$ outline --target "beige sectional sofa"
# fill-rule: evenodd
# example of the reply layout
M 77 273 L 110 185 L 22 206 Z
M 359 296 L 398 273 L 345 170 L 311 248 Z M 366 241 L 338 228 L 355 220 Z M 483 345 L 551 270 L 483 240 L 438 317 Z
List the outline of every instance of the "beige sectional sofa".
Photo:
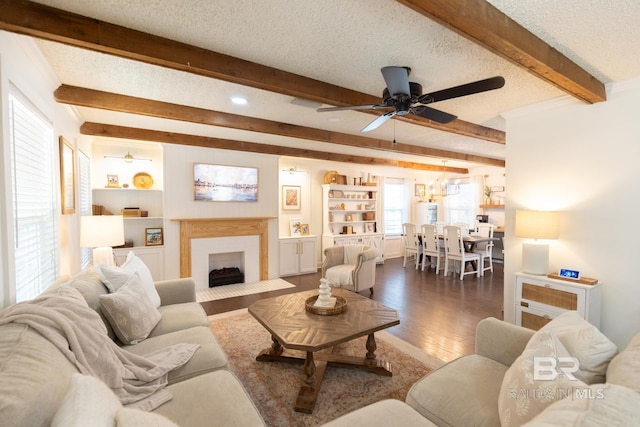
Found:
M 163 426 L 265 426 L 264 421 L 241 383 L 228 369 L 227 357 L 212 332 L 203 309 L 195 300 L 195 283 L 190 279 L 177 279 L 153 283 L 138 259 L 132 258 L 120 269 L 96 267 L 82 272 L 67 282 L 54 286 L 42 295 L 45 300 L 52 295 L 73 296 L 94 319 L 111 345 L 113 340 L 129 354 L 146 356 L 173 346 L 199 346 L 184 364 L 168 372 L 166 388 L 172 398 L 149 412 L 122 405 L 114 391 L 92 375 L 82 375 L 78 367 L 65 356 L 65 351 L 28 324 L 7 321 L 13 315 L 12 306 L 0 312 L 0 417 L 3 426 L 148 425 Z M 640 333 L 622 353 L 603 335 L 574 312 L 568 312 L 559 316 L 537 333 L 493 318 L 481 320 L 476 329 L 476 353 L 459 358 L 433 371 L 416 383 L 407 394 L 406 401 L 384 400 L 345 415 L 328 423 L 324 427 L 385 426 L 493 426 L 634 425 L 640 417 Z M 568 367 L 568 373 L 541 382 L 531 378 L 533 360 L 538 356 L 556 359 L 575 357 L 575 363 Z M 543 366 L 541 373 L 548 375 L 559 371 Z M 136 299 L 140 294 L 148 295 L 142 303 Z M 148 331 L 138 326 L 150 321 Z M 137 302 L 128 308 L 126 298 Z M 146 288 L 137 280 L 143 276 Z M 137 322 L 129 322 L 131 315 Z M 127 316 L 121 314 L 124 306 Z
M 634 426 L 640 419 L 640 334 L 636 335 L 622 352 L 599 331 L 574 312 L 567 312 L 557 317 L 537 332 L 492 318 L 481 320 L 476 329 L 476 353 L 459 358 L 431 372 L 413 386 L 407 394 L 406 401 L 411 407 L 438 426 L 521 426 Z M 540 364 L 534 369 L 537 357 Z M 552 358 L 556 364 L 549 364 Z
M 203 309 L 195 300 L 195 285 L 191 278 L 156 282 L 160 318 L 147 337 L 134 344 L 122 345 L 127 351 L 140 355 L 146 355 L 174 344 L 189 343 L 200 345 L 187 363 L 168 373 L 168 384 L 165 389 L 173 397 L 150 413 L 116 405 L 105 409 L 106 403 L 114 399 L 93 389 L 94 384 L 82 378 L 77 367 L 53 344 L 29 326 L 21 323 L 8 323 L 0 325 L 0 414 L 3 426 L 19 426 L 82 425 L 82 420 L 76 419 L 74 423 L 60 413 L 64 406 L 76 418 L 87 408 L 91 408 L 87 425 L 172 425 L 171 421 L 181 426 L 264 426 L 264 421 L 241 383 L 227 368 L 227 358 L 212 332 Z M 102 313 L 100 297 L 110 293 L 95 268 L 91 268 L 64 283 L 49 290 L 44 294 L 59 292 L 59 287 L 69 287 L 79 291 L 91 308 Z M 104 423 L 99 417 L 117 417 L 118 423 L 112 421 Z M 117 335 L 107 320 L 105 326 L 112 337 Z M 75 398 L 75 407 L 69 408 Z M 96 396 L 89 400 L 87 395 Z

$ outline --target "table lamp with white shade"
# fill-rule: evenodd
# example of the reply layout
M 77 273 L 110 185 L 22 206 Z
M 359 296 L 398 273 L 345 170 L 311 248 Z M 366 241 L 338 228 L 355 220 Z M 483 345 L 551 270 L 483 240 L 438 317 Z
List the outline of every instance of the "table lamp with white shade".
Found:
M 80 246 L 93 248 L 93 265 L 102 264 L 111 266 L 115 265 L 112 247 L 119 246 L 124 244 L 124 235 L 123 216 L 119 215 L 101 215 L 97 216 L 81 216 Z
M 547 240 L 558 238 L 558 217 L 557 212 L 542 211 L 517 210 L 515 220 L 516 224 L 515 229 L 515 233 L 516 237 L 522 237 L 532 239 L 524 242 L 522 248 L 522 270 L 526 273 L 538 275 L 545 275 L 549 273 L 549 244 Z

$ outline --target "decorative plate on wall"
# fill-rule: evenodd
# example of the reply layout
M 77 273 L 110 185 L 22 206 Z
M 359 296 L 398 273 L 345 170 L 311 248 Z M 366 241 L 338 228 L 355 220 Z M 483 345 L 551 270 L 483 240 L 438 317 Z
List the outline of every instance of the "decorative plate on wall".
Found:
M 133 184 L 136 188 L 143 189 L 147 189 L 151 188 L 154 182 L 152 176 L 145 172 L 139 172 L 134 175 L 133 180 Z

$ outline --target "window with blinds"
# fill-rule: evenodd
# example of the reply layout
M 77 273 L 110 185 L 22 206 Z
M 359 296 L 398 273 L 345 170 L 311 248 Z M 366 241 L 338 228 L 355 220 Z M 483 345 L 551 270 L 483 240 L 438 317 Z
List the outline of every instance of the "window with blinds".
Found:
M 79 207 L 80 215 L 92 215 L 91 195 L 90 168 L 90 158 L 80 150 L 78 154 L 79 182 Z M 83 270 L 89 267 L 92 263 L 92 248 L 81 248 L 81 266 Z
M 458 185 L 458 190 L 457 194 L 447 196 L 446 201 L 446 218 L 449 223 L 464 223 L 469 224 L 470 228 L 474 228 L 476 223 L 475 216 L 477 211 L 477 207 L 479 203 L 478 194 L 479 191 L 477 183 L 471 182 L 463 182 Z
M 402 234 L 402 225 L 407 217 L 406 211 L 407 209 L 407 197 L 404 179 L 400 178 L 385 178 L 384 183 L 383 191 L 384 231 L 385 235 L 396 235 L 398 236 Z
M 15 274 L 16 302 L 34 298 L 57 279 L 58 271 L 57 235 L 54 168 L 54 142 L 52 125 L 33 107 L 25 99 L 14 94 L 9 94 L 9 132 L 11 148 L 11 166 L 12 178 Z

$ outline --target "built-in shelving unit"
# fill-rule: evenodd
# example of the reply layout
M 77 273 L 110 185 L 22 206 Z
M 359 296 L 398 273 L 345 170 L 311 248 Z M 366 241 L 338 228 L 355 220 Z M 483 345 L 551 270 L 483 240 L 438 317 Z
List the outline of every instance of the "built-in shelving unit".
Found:
M 378 198 L 379 187 L 375 186 L 356 186 L 333 184 L 324 184 L 323 189 L 323 235 L 322 244 L 323 250 L 328 247 L 355 244 L 360 244 L 377 248 L 379 252 L 378 262 L 384 262 L 384 238 L 381 229 L 380 216 L 380 204 Z
M 121 209 L 134 207 L 139 209 L 148 213 L 148 217 L 124 217 L 124 232 L 126 241 L 133 241 L 133 247 L 145 247 L 145 229 L 163 227 L 164 218 L 163 215 L 163 191 L 151 189 L 96 188 L 92 190 L 92 203 L 95 205 L 101 205 L 114 215 L 121 215 Z
M 504 209 L 505 207 L 504 205 L 488 204 L 484 204 L 480 205 L 481 210 L 482 209 Z

